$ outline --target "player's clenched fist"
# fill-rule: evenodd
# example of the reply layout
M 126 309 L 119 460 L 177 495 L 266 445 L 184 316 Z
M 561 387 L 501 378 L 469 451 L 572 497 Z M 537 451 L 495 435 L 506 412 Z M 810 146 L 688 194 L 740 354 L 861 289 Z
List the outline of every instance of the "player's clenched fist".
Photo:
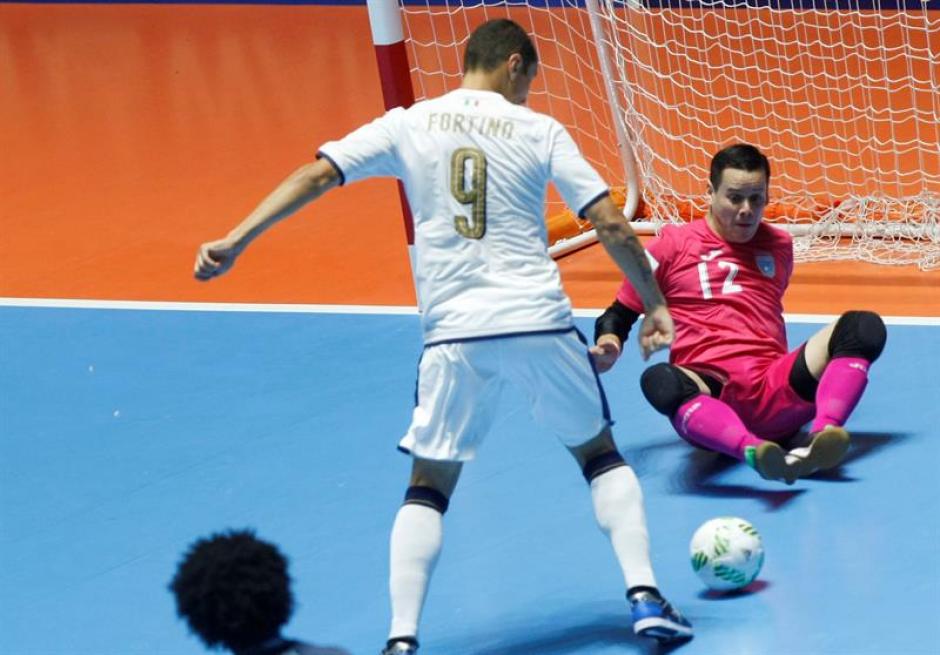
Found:
M 223 274 L 231 268 L 240 251 L 236 244 L 227 238 L 202 244 L 199 250 L 194 267 L 194 274 L 197 279 L 205 281 Z

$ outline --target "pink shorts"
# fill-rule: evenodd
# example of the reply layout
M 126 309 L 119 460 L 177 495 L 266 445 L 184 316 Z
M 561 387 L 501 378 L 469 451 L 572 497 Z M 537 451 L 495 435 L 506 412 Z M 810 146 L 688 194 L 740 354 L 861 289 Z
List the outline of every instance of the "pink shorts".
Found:
M 757 360 L 746 376 L 734 376 L 722 389 L 720 399 L 734 409 L 749 430 L 761 438 L 781 442 L 791 436 L 815 416 L 815 405 L 802 399 L 789 385 L 789 375 L 796 359 L 801 353 L 801 347 L 769 363 Z

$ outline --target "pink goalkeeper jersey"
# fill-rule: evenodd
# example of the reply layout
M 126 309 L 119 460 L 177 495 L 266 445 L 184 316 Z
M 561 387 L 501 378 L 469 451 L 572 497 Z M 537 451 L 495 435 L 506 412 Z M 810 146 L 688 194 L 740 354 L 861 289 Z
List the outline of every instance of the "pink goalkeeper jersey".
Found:
M 782 299 L 793 269 L 793 250 L 790 234 L 762 223 L 753 239 L 745 244 L 728 243 L 717 236 L 703 219 L 682 226 L 668 225 L 647 246 L 655 274 L 676 325 L 676 337 L 671 349 L 670 362 L 713 375 L 723 383 L 759 375 L 767 365 L 787 352 Z M 627 307 L 642 314 L 642 302 L 629 282 L 625 279 L 616 298 Z

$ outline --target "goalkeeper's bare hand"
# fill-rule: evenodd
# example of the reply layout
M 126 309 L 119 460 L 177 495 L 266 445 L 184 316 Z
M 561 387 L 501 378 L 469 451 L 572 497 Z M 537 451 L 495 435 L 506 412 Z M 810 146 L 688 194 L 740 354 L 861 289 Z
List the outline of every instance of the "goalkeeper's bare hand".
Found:
M 648 360 L 651 354 L 672 344 L 675 336 L 675 328 L 670 314 L 666 306 L 661 304 L 647 310 L 642 321 L 638 334 L 640 349 L 644 360 Z
M 606 372 L 612 368 L 621 354 L 621 344 L 620 340 L 616 335 L 610 334 L 604 334 L 599 337 L 596 344 L 589 349 L 589 351 L 593 358 L 596 370 L 600 373 Z

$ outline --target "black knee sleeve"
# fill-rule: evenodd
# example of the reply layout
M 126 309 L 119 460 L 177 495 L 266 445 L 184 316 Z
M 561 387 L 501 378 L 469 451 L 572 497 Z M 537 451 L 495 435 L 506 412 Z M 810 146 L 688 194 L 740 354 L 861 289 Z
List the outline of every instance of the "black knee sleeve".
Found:
M 671 418 L 682 404 L 702 393 L 696 382 L 677 367 L 667 363 L 660 363 L 647 368 L 643 373 L 640 380 L 641 389 L 648 402 L 660 413 Z M 701 376 L 715 396 L 720 395 L 721 384 L 707 376 Z
M 407 490 L 405 495 L 404 504 L 418 504 L 434 509 L 443 515 L 447 510 L 449 503 L 448 498 L 441 492 L 431 487 L 419 486 L 410 486 Z
M 612 450 L 596 456 L 584 464 L 582 472 L 588 484 L 595 478 L 615 468 L 626 465 L 625 461 L 618 451 Z
M 887 336 L 885 324 L 878 314 L 868 311 L 848 311 L 839 318 L 834 328 L 828 344 L 828 350 L 830 358 L 841 357 L 857 357 L 873 362 L 878 359 L 884 348 Z
M 886 342 L 886 328 L 879 314 L 867 311 L 850 311 L 843 314 L 838 320 L 830 337 L 827 349 L 830 359 L 838 357 L 858 357 L 873 363 L 880 355 Z M 795 360 L 788 378 L 790 387 L 805 401 L 814 402 L 819 383 L 810 372 L 806 361 L 804 344 L 799 355 Z

